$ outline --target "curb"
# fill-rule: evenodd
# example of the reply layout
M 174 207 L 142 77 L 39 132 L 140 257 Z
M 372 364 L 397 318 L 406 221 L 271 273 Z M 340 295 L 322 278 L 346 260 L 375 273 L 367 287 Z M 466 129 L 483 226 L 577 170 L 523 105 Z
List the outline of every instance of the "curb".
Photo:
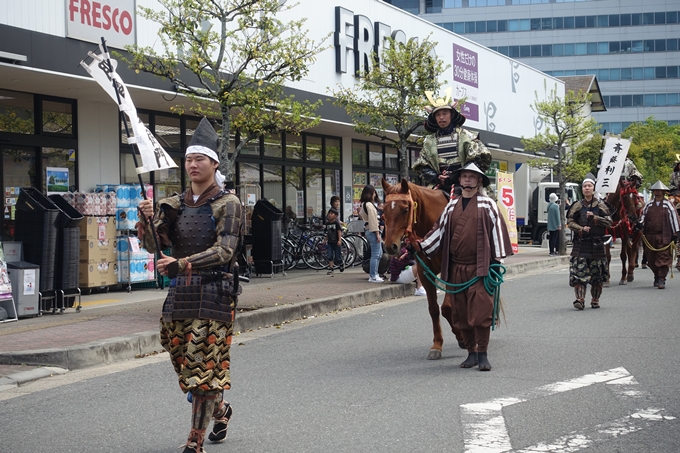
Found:
M 16 373 L 0 378 L 0 391 L 10 390 L 25 384 L 31 382 L 47 377 L 50 377 L 56 374 L 66 374 L 69 370 L 57 367 L 44 367 Z
M 72 370 L 107 364 L 112 362 L 126 360 L 152 353 L 163 351 L 158 330 L 151 330 L 127 336 L 116 337 L 61 349 L 46 349 L 0 353 L 0 364 L 46 366 L 26 373 L 42 370 Z M 234 324 L 234 331 L 239 332 L 278 325 L 296 320 L 392 299 L 412 296 L 416 285 L 412 283 L 405 285 L 386 285 L 329 298 L 306 301 L 239 313 Z M 536 261 L 506 265 L 506 275 L 516 275 L 539 269 L 555 267 L 569 262 L 569 256 L 559 256 Z M 4 382 L 12 375 L 7 378 L 0 378 L 0 391 L 6 385 L 12 386 L 11 382 Z

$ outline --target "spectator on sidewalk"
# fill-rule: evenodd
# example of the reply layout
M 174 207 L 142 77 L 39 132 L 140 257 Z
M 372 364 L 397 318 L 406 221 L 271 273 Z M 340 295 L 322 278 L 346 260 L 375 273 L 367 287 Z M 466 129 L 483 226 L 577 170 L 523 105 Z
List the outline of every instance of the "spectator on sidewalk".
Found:
M 548 216 L 547 229 L 549 233 L 549 256 L 559 256 L 559 239 L 561 228 L 559 205 L 557 204 L 558 196 L 554 193 L 550 193 L 549 198 L 550 202 L 547 209 Z
M 338 212 L 336 208 L 333 207 L 329 209 L 327 216 L 325 228 L 327 237 L 327 254 L 329 270 L 326 275 L 333 276 L 334 269 L 334 265 L 338 265 L 340 272 L 344 272 L 344 262 L 342 256 L 342 250 L 341 246 L 342 242 L 342 229 L 341 224 L 338 218 Z
M 361 206 L 359 210 L 360 217 L 365 223 L 365 235 L 368 241 L 371 251 L 371 255 L 369 271 L 369 277 L 368 281 L 372 283 L 381 283 L 384 281 L 378 273 L 379 264 L 382 253 L 382 239 L 379 228 L 379 221 L 376 207 L 374 203 L 376 192 L 374 187 L 370 185 L 366 185 L 363 190 L 360 198 Z
M 408 251 L 407 247 L 410 239 L 406 238 L 403 243 L 399 254 L 391 258 L 390 263 L 390 281 L 394 283 L 405 284 L 416 282 L 417 286 L 414 296 L 425 296 L 426 294 L 424 287 L 417 281 L 417 264 Z

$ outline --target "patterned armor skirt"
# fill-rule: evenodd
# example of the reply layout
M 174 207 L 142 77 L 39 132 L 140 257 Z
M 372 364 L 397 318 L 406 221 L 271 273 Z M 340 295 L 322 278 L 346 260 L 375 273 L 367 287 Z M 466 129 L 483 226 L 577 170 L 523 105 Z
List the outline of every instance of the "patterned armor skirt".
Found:
M 573 255 L 570 259 L 570 266 L 569 285 L 573 287 L 578 284 L 585 285 L 589 284 L 594 285 L 601 285 L 609 279 L 609 267 L 606 258 L 584 258 Z
M 205 394 L 216 393 L 230 388 L 230 349 L 233 332 L 233 322 L 228 322 L 204 319 L 190 319 L 165 322 L 161 319 L 160 332 L 161 344 L 170 355 L 171 360 L 179 380 L 179 385 L 184 393 Z

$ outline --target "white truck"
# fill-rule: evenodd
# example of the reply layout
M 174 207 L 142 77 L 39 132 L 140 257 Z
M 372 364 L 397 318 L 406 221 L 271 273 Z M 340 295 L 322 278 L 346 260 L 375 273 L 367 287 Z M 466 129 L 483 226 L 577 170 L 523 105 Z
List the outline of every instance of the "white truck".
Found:
M 522 165 L 515 173 L 514 180 L 516 199 L 516 213 L 518 236 L 519 242 L 531 242 L 535 244 L 542 244 L 547 238 L 547 209 L 549 202 L 549 195 L 554 192 L 559 196 L 559 184 L 553 176 L 551 171 L 528 167 L 527 163 Z M 567 197 L 573 202 L 580 200 L 582 196 L 579 184 L 567 183 L 565 188 Z M 568 241 L 572 238 L 568 228 L 565 232 Z

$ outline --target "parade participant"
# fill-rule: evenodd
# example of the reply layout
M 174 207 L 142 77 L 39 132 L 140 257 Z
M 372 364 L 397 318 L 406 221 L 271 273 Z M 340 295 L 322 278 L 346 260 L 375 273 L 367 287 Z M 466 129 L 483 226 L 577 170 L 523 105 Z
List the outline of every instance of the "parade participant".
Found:
M 223 391 L 230 388 L 230 348 L 233 331 L 234 312 L 240 287 L 231 274 L 242 241 L 243 227 L 243 208 L 237 196 L 221 191 L 222 183 L 217 181 L 219 159 L 217 153 L 219 138 L 210 123 L 204 118 L 195 131 L 185 155 L 185 169 L 192 183 L 184 193 L 160 200 L 155 214 L 151 200 L 142 201 L 139 205 L 140 215 L 139 233 L 147 250 L 156 251 L 149 220 L 153 219 L 161 249 L 172 247 L 172 258 L 162 254 L 156 265 L 160 274 L 169 276 L 172 280 L 163 308 L 160 330 L 161 345 L 168 351 L 182 390 L 192 403 L 192 419 L 191 430 L 182 453 L 202 453 L 205 434 L 211 418 L 215 421 L 208 439 L 215 442 L 223 441 L 227 434 L 227 427 L 233 409 L 223 398 Z M 195 299 L 196 292 L 203 295 L 200 301 Z
M 399 254 L 392 257 L 389 264 L 390 278 L 390 282 L 405 284 L 416 282 L 415 296 L 426 296 L 426 292 L 423 286 L 417 281 L 417 265 L 407 247 L 409 246 L 410 242 L 409 238 L 407 236 L 402 244 Z
M 425 107 L 429 114 L 424 125 L 425 129 L 432 134 L 426 137 L 419 158 L 413 163 L 413 169 L 428 187 L 441 189 L 449 196 L 453 196 L 453 172 L 472 161 L 476 163 L 477 167 L 486 172 L 490 166 L 492 158 L 490 153 L 479 139 L 478 134 L 473 133 L 461 127 L 467 119 L 455 109 L 456 103 L 450 104 L 452 88 L 448 88 L 444 99 L 433 100 L 431 92 L 426 92 L 427 97 L 432 106 Z
M 654 286 L 660 289 L 665 289 L 666 276 L 672 263 L 672 245 L 677 241 L 680 225 L 677 212 L 669 201 L 665 199 L 665 194 L 670 190 L 661 181 L 657 181 L 651 188 L 654 198 L 645 205 L 639 222 L 636 228 L 643 231 L 643 242 L 647 259 L 647 264 L 654 274 Z
M 640 188 L 643 182 L 643 176 L 638 170 L 634 163 L 630 158 L 626 157 L 620 178 L 621 180 L 633 185 L 636 189 Z
M 491 264 L 496 264 L 506 257 L 512 255 L 512 247 L 504 217 L 500 215 L 495 200 L 481 194 L 481 189 L 489 184 L 489 178 L 472 162 L 454 173 L 454 184 L 460 184 L 462 191 L 461 197 L 451 200 L 438 220 L 427 235 L 420 242 L 413 236 L 411 242 L 416 250 L 421 250 L 430 257 L 443 253 L 441 272 L 442 278 L 453 284 L 464 284 L 477 276 L 486 278 Z M 450 298 L 453 313 L 454 327 L 461 332 L 469 356 L 459 365 L 463 368 L 471 368 L 478 365 L 480 371 L 491 371 L 491 365 L 488 359 L 488 348 L 494 308 L 494 296 L 485 289 L 484 279 L 480 279 L 468 288 L 456 294 L 448 293 L 445 297 Z
M 378 273 L 379 269 L 379 263 L 382 256 L 382 239 L 379 227 L 379 221 L 376 207 L 374 203 L 376 190 L 372 185 L 366 185 L 363 190 L 360 198 L 361 206 L 359 210 L 359 216 L 365 223 L 365 235 L 368 241 L 370 247 L 371 253 L 369 272 L 369 277 L 368 281 L 372 283 L 381 283 L 384 281 Z
M 582 183 L 583 199 L 575 202 L 570 210 L 568 220 L 568 227 L 574 234 L 570 263 L 569 285 L 574 288 L 576 298 L 572 305 L 579 310 L 583 310 L 585 305 L 586 285 L 591 284 L 591 308 L 600 308 L 599 299 L 602 292 L 603 283 L 609 279 L 609 272 L 605 249 L 605 229 L 612 224 L 608 207 L 594 196 L 595 178 L 592 174 L 588 173 Z
M 669 184 L 670 194 L 673 198 L 674 206 L 679 216 L 680 216 L 680 160 L 674 164 L 673 171 L 670 176 L 670 182 Z M 680 255 L 679 253 L 675 267 L 680 271 Z M 680 249 L 680 237 L 676 244 L 676 249 Z
M 559 256 L 559 236 L 561 229 L 561 225 L 559 207 L 557 203 L 558 197 L 555 193 L 550 193 L 549 198 L 550 202 L 547 209 L 548 215 L 547 229 L 549 233 L 549 256 Z

